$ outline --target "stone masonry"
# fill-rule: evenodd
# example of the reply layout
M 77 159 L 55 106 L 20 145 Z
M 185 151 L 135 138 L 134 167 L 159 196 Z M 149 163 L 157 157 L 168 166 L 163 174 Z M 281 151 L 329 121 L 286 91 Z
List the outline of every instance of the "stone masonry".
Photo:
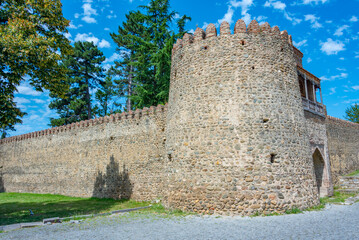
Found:
M 242 20 L 238 20 L 234 27 L 233 35 L 227 22 L 221 23 L 219 36 L 214 25 L 210 24 L 205 31 L 198 28 L 193 35 L 187 34 L 174 45 L 172 56 L 172 65 L 169 100 L 168 105 L 119 114 L 4 139 L 0 143 L 0 190 L 10 192 L 54 193 L 75 196 L 90 197 L 131 198 L 137 200 L 161 199 L 166 207 L 208 214 L 225 214 L 248 215 L 259 213 L 281 212 L 296 207 L 302 209 L 319 204 L 319 196 L 331 195 L 333 191 L 333 180 L 340 174 L 359 167 L 359 150 L 357 124 L 328 117 L 322 101 L 319 79 L 302 67 L 303 54 L 293 46 L 291 38 L 286 31 L 280 32 L 278 27 L 271 28 L 268 23 L 260 25 L 254 20 L 247 26 Z M 331 171 L 331 164 L 335 166 L 335 171 Z M 317 100 L 319 92 L 321 101 Z

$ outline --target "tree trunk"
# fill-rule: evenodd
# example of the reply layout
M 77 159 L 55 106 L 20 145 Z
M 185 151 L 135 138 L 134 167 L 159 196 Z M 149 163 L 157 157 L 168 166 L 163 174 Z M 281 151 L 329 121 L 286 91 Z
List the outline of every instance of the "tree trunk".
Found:
M 132 64 L 130 67 L 130 72 L 128 78 L 128 95 L 127 99 L 126 104 L 127 111 L 130 111 L 132 108 L 132 103 L 130 98 L 132 95 L 132 82 L 133 76 L 132 74 L 133 68 Z
M 87 84 L 86 91 L 86 96 L 87 104 L 88 116 L 88 120 L 92 119 L 91 118 L 91 105 L 89 89 L 89 82 L 87 78 L 86 79 L 86 86 Z

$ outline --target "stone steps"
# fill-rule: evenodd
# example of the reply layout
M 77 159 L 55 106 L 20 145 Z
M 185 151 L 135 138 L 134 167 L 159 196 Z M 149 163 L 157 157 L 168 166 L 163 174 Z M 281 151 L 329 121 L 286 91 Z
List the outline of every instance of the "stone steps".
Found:
M 338 191 L 346 193 L 359 193 L 359 175 L 355 175 L 357 176 L 343 176 L 339 177 L 339 187 Z

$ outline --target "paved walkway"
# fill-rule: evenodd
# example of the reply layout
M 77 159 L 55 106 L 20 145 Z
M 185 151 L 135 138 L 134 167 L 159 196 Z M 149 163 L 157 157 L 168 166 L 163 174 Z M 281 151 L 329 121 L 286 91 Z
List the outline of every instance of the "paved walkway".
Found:
M 245 218 L 239 217 L 221 217 L 209 216 L 201 217 L 197 216 L 164 218 L 152 215 L 142 214 L 126 214 L 89 219 L 77 224 L 75 223 L 56 224 L 48 226 L 16 230 L 4 233 L 0 233 L 0 239 L 34 239 L 38 240 L 45 239 L 130 239 L 226 239 L 336 239 L 359 239 L 359 202 L 352 205 L 328 205 L 326 209 L 322 211 L 308 212 L 301 214 L 285 215 L 281 216 Z

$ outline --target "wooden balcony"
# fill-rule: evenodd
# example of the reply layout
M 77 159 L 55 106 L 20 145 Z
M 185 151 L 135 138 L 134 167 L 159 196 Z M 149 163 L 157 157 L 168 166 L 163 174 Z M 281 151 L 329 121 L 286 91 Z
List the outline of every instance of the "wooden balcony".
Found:
M 308 111 L 314 114 L 320 115 L 320 116 L 324 117 L 326 116 L 325 107 L 321 103 L 317 103 L 310 100 L 306 98 L 302 97 L 302 103 L 304 110 Z

